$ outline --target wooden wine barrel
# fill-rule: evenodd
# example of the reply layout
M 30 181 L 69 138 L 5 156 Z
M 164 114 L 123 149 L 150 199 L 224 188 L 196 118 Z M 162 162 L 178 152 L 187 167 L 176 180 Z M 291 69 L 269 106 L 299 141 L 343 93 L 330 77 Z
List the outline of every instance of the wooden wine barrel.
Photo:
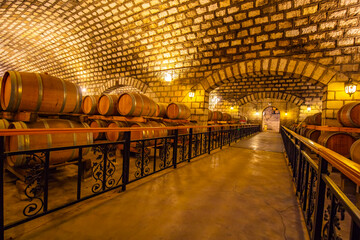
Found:
M 118 115 L 117 106 L 117 104 L 119 96 L 117 95 L 112 95 L 104 94 L 99 98 L 97 106 L 98 112 L 102 115 L 112 116 L 113 115 Z
M 10 124 L 6 119 L 0 119 L 0 129 L 8 129 Z
M 132 131 L 131 134 L 131 140 L 139 140 L 149 138 L 154 135 L 153 134 L 153 133 L 149 131 L 149 127 L 146 123 L 142 123 L 138 122 L 139 123 L 134 123 L 129 127 L 135 128 L 142 127 L 147 128 L 147 129 L 139 131 Z
M 93 135 L 90 131 L 89 133 L 60 133 L 52 134 L 30 135 L 20 135 L 7 137 L 6 142 L 6 150 L 11 152 L 16 151 L 44 149 L 58 147 L 74 146 L 92 144 L 93 142 Z M 34 129 L 41 128 L 39 129 L 62 128 L 90 128 L 86 123 L 81 123 L 68 120 L 56 119 L 43 119 L 39 121 L 31 123 L 17 122 L 12 123 L 9 127 L 11 129 Z M 75 148 L 76 149 L 62 150 L 50 153 L 50 159 L 49 163 L 52 165 L 63 163 L 67 161 L 73 160 L 78 158 L 79 149 Z M 27 161 L 27 157 L 24 155 L 15 155 L 7 159 L 10 166 L 20 167 L 25 165 Z M 90 148 L 83 148 L 83 155 L 86 155 L 90 150 Z
M 340 123 L 344 126 L 349 127 L 360 127 L 360 102 L 352 102 L 354 103 L 350 103 L 346 104 L 340 108 L 337 114 L 337 118 L 339 122 Z
M 307 131 L 308 129 L 304 127 L 300 128 L 299 134 L 302 136 L 306 136 Z
M 309 117 L 309 124 L 312 125 L 316 125 L 320 126 L 321 125 L 322 113 L 317 113 Z
M 91 115 L 93 115 L 98 114 L 97 105 L 98 101 L 100 97 L 99 95 L 88 95 L 90 96 L 85 96 L 82 101 L 81 108 L 84 114 Z
M 220 121 L 223 119 L 223 115 L 222 112 L 218 111 L 213 111 L 213 115 L 212 120 L 215 121 Z
M 311 116 L 307 116 L 304 121 L 307 125 L 311 125 Z
M 89 128 L 106 128 L 108 125 L 109 124 L 105 121 L 96 119 L 92 121 L 91 122 L 89 126 L 91 127 Z M 106 132 L 94 132 L 93 135 L 93 139 L 96 140 L 101 140 L 106 138 L 105 133 Z
M 156 138 L 160 137 L 164 137 L 168 136 L 168 130 L 166 129 L 153 129 L 153 137 Z M 166 125 L 162 123 L 153 121 L 149 121 L 147 124 L 150 128 L 153 127 L 166 127 Z
M 133 116 L 137 117 L 142 115 L 143 111 L 143 107 L 144 103 L 141 94 L 134 92 L 128 92 L 130 93 L 125 93 L 121 94 L 118 100 L 118 106 L 117 111 L 118 111 L 120 115 L 127 116 Z
M 124 136 L 124 132 L 108 131 L 105 133 L 107 141 L 119 141 L 123 140 Z M 128 127 L 128 123 L 127 122 L 113 121 L 114 122 L 110 122 L 107 127 L 110 128 L 121 128 Z
M 212 121 L 213 115 L 213 111 L 209 110 L 208 111 L 208 121 Z
M 132 92 L 128 92 L 130 93 L 125 93 L 121 94 L 118 100 L 117 109 L 117 110 L 120 115 L 127 116 L 132 116 L 136 117 L 143 116 L 154 116 L 156 115 L 157 105 L 154 101 L 145 95 L 143 94 Z
M 184 104 L 180 103 L 170 103 L 167 108 L 167 109 L 166 113 L 168 118 L 173 119 L 187 119 L 191 116 L 191 112 L 189 108 Z
M 323 132 L 318 139 L 318 143 L 342 155 L 347 158 L 350 157 L 350 151 L 351 145 L 355 142 L 355 138 L 349 134 L 344 132 Z
M 143 94 L 141 94 L 141 96 L 143 100 L 143 111 L 142 116 L 146 116 L 153 117 L 156 115 L 156 111 L 157 107 L 156 103 L 150 98 Z
M 166 115 L 166 111 L 168 104 L 164 103 L 157 103 L 157 108 L 155 116 L 158 117 L 165 117 Z
M 315 142 L 318 142 L 318 139 L 321 134 L 321 131 L 313 129 L 308 129 L 306 133 L 306 137 Z
M 232 118 L 230 114 L 226 113 L 222 113 L 223 117 L 222 118 L 223 121 L 231 121 Z
M 352 161 L 356 162 L 356 163 L 360 164 L 360 139 L 359 139 L 353 143 L 350 149 L 350 154 Z
M 46 74 L 23 72 L 9 71 L 4 74 L 1 84 L 0 100 L 1 106 L 4 111 L 14 112 L 21 111 L 43 112 L 60 113 L 66 113 L 77 112 L 80 106 L 82 96 L 81 91 L 79 86 L 73 83 Z

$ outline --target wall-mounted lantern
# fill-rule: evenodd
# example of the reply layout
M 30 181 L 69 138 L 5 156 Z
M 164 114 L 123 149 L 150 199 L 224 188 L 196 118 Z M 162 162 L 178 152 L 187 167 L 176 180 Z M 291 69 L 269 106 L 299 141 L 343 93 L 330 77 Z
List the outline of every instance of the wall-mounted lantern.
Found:
M 351 80 L 353 79 L 349 79 L 349 81 L 347 81 L 344 85 L 345 92 L 351 97 L 351 95 L 355 93 L 357 89 L 357 85 Z
M 195 97 L 195 91 L 191 89 L 189 93 L 188 94 L 189 98 L 191 98 L 191 99 Z
M 311 110 L 311 106 L 309 104 L 307 107 L 307 111 L 310 112 Z

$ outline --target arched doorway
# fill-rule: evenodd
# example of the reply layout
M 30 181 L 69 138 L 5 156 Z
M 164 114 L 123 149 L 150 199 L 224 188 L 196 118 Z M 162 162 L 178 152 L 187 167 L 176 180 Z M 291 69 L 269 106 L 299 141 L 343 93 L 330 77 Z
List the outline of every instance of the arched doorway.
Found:
M 278 132 L 280 131 L 280 112 L 278 108 L 273 106 L 269 106 L 264 109 L 262 115 L 262 127 L 263 131 Z

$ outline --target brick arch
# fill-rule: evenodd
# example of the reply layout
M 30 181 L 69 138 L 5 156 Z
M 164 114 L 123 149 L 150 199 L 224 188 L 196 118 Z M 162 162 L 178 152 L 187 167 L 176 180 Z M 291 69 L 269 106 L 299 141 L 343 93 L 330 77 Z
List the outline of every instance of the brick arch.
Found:
M 138 89 L 146 95 L 152 98 L 153 100 L 158 101 L 158 98 L 155 92 L 146 84 L 141 81 L 138 80 L 130 77 L 124 77 L 117 80 L 113 79 L 108 81 L 98 90 L 98 94 L 107 93 L 109 93 L 118 88 L 125 86 L 130 86 L 134 87 Z
M 315 62 L 296 59 L 288 58 L 264 58 L 262 59 L 248 60 L 235 63 L 219 70 L 201 80 L 200 83 L 204 89 L 208 92 L 225 83 L 229 82 L 229 80 L 235 77 L 239 77 L 243 78 L 259 76 L 266 76 L 283 75 L 310 80 L 326 85 L 335 79 L 338 81 L 346 81 L 349 79 L 345 74 L 338 72 L 323 65 Z
M 262 99 L 266 98 L 279 99 L 296 104 L 297 106 L 301 106 L 305 101 L 304 99 L 288 93 L 278 92 L 260 92 L 249 95 L 248 95 L 238 100 L 238 102 L 240 106 L 253 101 Z
M 123 77 L 119 79 L 113 79 L 106 82 L 98 91 L 99 94 L 104 93 L 109 93 L 114 90 L 120 87 L 125 86 L 130 86 L 134 87 L 138 89 L 142 92 L 145 93 L 150 90 L 152 90 L 146 84 L 141 81 L 138 80 L 130 77 Z

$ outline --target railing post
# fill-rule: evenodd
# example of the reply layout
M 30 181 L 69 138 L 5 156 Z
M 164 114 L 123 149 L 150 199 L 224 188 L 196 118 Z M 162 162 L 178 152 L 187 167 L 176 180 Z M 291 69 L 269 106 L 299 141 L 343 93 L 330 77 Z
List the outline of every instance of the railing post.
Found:
M 353 221 L 352 220 L 351 227 L 350 240 L 356 240 L 360 239 L 360 226 L 359 226 Z
M 324 206 L 326 185 L 322 177 L 323 174 L 327 174 L 327 170 L 328 164 L 326 160 L 325 160 L 321 157 L 319 157 L 319 167 L 317 179 L 317 185 L 316 189 L 317 189 L 316 193 L 317 193 L 315 205 L 314 220 L 314 228 L 313 235 L 312 239 L 316 240 L 321 239 L 321 235 L 322 229 Z
M 302 167 L 303 163 L 302 152 L 303 144 L 300 140 L 299 142 L 299 149 L 297 159 L 298 164 L 297 168 L 298 168 L 297 180 L 297 184 L 296 189 L 297 187 L 297 192 L 299 192 L 300 194 L 301 189 L 301 185 L 303 177 L 303 171 Z
M 45 212 L 45 214 L 48 210 L 48 187 L 49 175 L 48 177 L 49 168 L 50 152 L 48 151 L 46 151 L 45 156 L 44 174 L 44 181 L 45 179 L 44 186 L 44 199 L 43 212 Z
M 188 162 L 190 162 L 192 154 L 192 142 L 193 132 L 193 128 L 190 128 L 189 133 L 189 143 L 188 158 Z
M 130 147 L 131 133 L 132 132 L 128 131 L 124 133 L 124 141 L 125 139 L 123 151 L 123 169 L 122 186 L 122 190 L 125 191 L 126 189 L 126 185 L 128 184 L 129 180 L 129 167 L 130 151 Z
M 209 137 L 208 142 L 208 153 L 209 155 L 211 151 L 210 146 L 211 148 L 211 138 L 212 140 L 211 135 L 211 127 L 208 128 L 208 135 L 209 135 L 208 139 Z
M 4 150 L 5 152 L 4 146 L 5 142 L 5 138 L 4 136 L 0 136 L 0 162 L 1 160 L 0 167 L 0 230 L 0 240 L 4 240 L 4 194 L 4 167 L 5 157 Z
M 222 149 L 223 141 L 223 127 L 220 127 L 220 149 Z
M 174 140 L 173 153 L 173 167 L 176 168 L 177 166 L 177 155 L 178 139 L 178 129 L 175 129 L 175 136 Z
M 81 198 L 81 180 L 83 172 L 83 165 L 82 161 L 83 155 L 83 151 L 81 150 L 83 150 L 80 146 L 79 150 L 78 165 L 78 171 L 77 188 L 77 200 L 80 200 Z

